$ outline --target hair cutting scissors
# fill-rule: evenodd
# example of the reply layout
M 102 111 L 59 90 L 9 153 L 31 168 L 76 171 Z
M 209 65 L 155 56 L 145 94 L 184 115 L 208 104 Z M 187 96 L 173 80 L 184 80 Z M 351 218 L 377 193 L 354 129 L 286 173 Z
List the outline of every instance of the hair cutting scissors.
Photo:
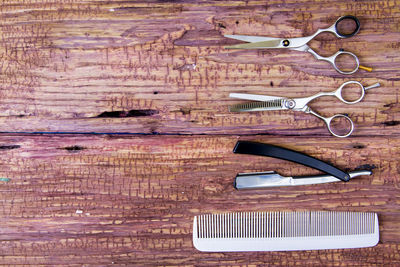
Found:
M 283 110 L 287 110 L 300 111 L 314 115 L 324 121 L 330 133 L 337 137 L 347 137 L 354 131 L 354 123 L 348 116 L 341 114 L 337 114 L 331 117 L 324 117 L 313 111 L 307 104 L 317 98 L 324 96 L 334 96 L 344 103 L 349 104 L 354 104 L 360 102 L 364 97 L 366 90 L 381 86 L 378 82 L 370 86 L 365 87 L 360 83 L 356 81 L 349 81 L 344 83 L 337 89 L 331 92 L 320 92 L 309 97 L 299 98 L 289 98 L 273 96 L 236 93 L 231 93 L 229 96 L 233 98 L 245 99 L 246 100 L 259 101 L 257 102 L 251 102 L 243 104 L 238 104 L 230 107 L 229 110 L 233 112 L 260 111 Z M 349 90 L 353 93 L 354 88 L 357 88 L 359 97 L 354 100 L 345 99 L 343 92 L 345 90 Z M 348 127 L 343 127 L 347 129 L 338 129 L 332 124 L 341 118 L 343 118 L 349 122 Z M 346 130 L 344 134 L 341 134 L 342 130 Z
M 372 71 L 372 68 L 361 66 L 360 67 L 359 60 L 355 54 L 341 49 L 330 57 L 323 57 L 318 54 L 307 45 L 307 43 L 322 32 L 331 32 L 339 38 L 348 38 L 357 34 L 360 28 L 360 22 L 356 17 L 349 15 L 340 17 L 331 27 L 323 29 L 319 29 L 312 35 L 306 37 L 292 38 L 281 38 L 257 36 L 237 35 L 224 35 L 225 37 L 248 42 L 248 43 L 224 47 L 227 49 L 267 49 L 284 48 L 311 53 L 317 60 L 321 60 L 329 62 L 335 69 L 337 71 L 342 74 L 351 74 L 355 72 L 360 68 L 368 71 Z M 342 55 L 349 55 L 355 60 L 355 67 L 351 70 L 347 70 L 337 65 L 337 59 Z M 355 27 L 352 33 L 348 33 L 341 32 L 339 25 L 342 21 L 351 20 L 355 22 Z

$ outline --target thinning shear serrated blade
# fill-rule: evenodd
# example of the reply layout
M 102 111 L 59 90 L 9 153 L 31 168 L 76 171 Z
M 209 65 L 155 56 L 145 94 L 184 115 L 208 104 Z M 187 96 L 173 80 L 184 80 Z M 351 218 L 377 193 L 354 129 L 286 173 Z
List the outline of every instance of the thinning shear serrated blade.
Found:
M 236 112 L 257 111 L 269 111 L 286 109 L 283 105 L 283 99 L 275 99 L 277 100 L 264 101 L 256 102 L 252 102 L 241 104 L 234 105 L 229 107 L 229 111 L 232 112 Z

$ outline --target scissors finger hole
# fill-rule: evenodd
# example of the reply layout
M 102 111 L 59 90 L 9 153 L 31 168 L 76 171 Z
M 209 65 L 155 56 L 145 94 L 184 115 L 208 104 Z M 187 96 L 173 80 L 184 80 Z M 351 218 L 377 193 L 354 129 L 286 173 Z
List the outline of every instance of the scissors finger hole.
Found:
M 353 104 L 358 102 L 361 101 L 364 96 L 365 92 L 364 89 L 361 84 L 357 83 L 352 83 L 350 82 L 346 84 L 341 88 L 341 94 L 342 100 L 348 104 Z
M 329 123 L 329 129 L 333 135 L 334 135 L 338 137 L 346 137 L 348 136 L 352 133 L 353 129 L 353 124 L 350 119 L 346 116 L 340 114 L 332 117 Z
M 354 72 L 358 69 L 358 63 L 355 57 L 351 54 L 347 52 L 340 52 L 335 58 L 334 62 L 337 69 L 346 74 L 350 74 Z
M 345 16 L 338 19 L 335 25 L 336 33 L 341 37 L 347 38 L 353 36 L 358 32 L 360 27 L 360 23 L 358 19 L 356 17 L 352 16 L 348 15 L 350 16 Z

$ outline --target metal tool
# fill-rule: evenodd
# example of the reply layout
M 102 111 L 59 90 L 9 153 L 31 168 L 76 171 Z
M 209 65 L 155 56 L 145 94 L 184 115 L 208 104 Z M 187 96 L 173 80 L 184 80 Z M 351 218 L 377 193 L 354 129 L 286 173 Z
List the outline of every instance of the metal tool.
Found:
M 328 183 L 333 182 L 337 182 L 342 181 L 331 175 L 298 176 L 288 177 L 282 176 L 272 170 L 267 172 L 244 173 L 240 173 L 236 176 L 235 183 L 235 188 L 239 190 L 244 189 L 259 189 L 272 187 L 289 186 L 306 185 Z M 348 173 L 351 179 L 352 178 L 363 175 L 371 175 L 373 171 L 367 170 L 363 170 L 359 171 L 353 171 Z
M 238 141 L 233 149 L 233 153 L 239 154 L 243 154 L 263 156 L 277 158 L 301 164 L 305 166 L 310 167 L 323 172 L 328 175 L 336 178 L 342 181 L 346 182 L 350 180 L 350 175 L 336 167 L 328 163 L 323 161 L 300 152 L 295 151 L 290 149 L 278 146 L 267 144 L 255 142 L 247 141 Z
M 267 49 L 284 48 L 311 53 L 317 60 L 321 60 L 329 62 L 335 69 L 337 71 L 342 74 L 351 74 L 355 72 L 360 68 L 368 71 L 372 71 L 372 68 L 361 66 L 360 67 L 359 60 L 355 54 L 341 49 L 333 55 L 329 57 L 323 57 L 318 54 L 307 45 L 307 43 L 322 32 L 329 32 L 334 34 L 339 38 L 348 38 L 357 34 L 360 28 L 360 22 L 356 17 L 348 15 L 340 17 L 331 27 L 323 29 L 319 29 L 312 35 L 306 37 L 292 38 L 287 38 L 265 37 L 259 36 L 237 35 L 224 35 L 225 37 L 248 42 L 247 44 L 241 44 L 224 47 L 227 49 Z M 351 70 L 340 69 L 336 61 L 340 55 L 349 55 L 355 60 L 355 67 Z M 339 30 L 339 24 L 347 20 L 351 20 L 355 22 L 355 28 L 351 34 L 344 33 Z
M 258 95 L 238 93 L 231 93 L 229 96 L 233 98 L 245 99 L 246 100 L 259 101 L 257 102 L 253 102 L 231 106 L 229 111 L 235 112 L 258 111 L 287 110 L 300 111 L 314 115 L 324 121 L 331 134 L 337 137 L 347 137 L 354 131 L 354 123 L 348 116 L 341 114 L 337 114 L 331 117 L 324 117 L 313 111 L 307 104 L 311 101 L 322 96 L 334 96 L 344 103 L 349 104 L 354 104 L 360 102 L 364 97 L 365 91 L 374 88 L 379 87 L 381 83 L 376 83 L 370 86 L 365 87 L 360 83 L 356 81 L 349 81 L 344 83 L 337 89 L 331 92 L 321 92 L 309 97 L 299 98 L 291 98 L 263 95 Z M 350 123 L 346 133 L 344 134 L 337 133 L 338 128 L 336 131 L 332 124 L 336 121 L 340 120 L 340 118 L 344 118 Z M 343 93 L 346 87 L 349 90 L 354 90 L 355 87 L 359 91 L 359 98 L 355 100 L 346 100 Z M 354 85 L 352 87 L 348 85 Z

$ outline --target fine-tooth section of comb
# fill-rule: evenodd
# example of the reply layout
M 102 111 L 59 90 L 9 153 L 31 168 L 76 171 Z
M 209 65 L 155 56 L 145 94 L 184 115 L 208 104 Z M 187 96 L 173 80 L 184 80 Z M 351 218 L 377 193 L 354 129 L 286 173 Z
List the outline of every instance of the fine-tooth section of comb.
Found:
M 219 214 L 207 214 L 194 217 L 193 232 L 193 243 L 198 250 L 212 252 L 247 251 L 279 251 L 302 250 L 329 249 L 371 247 L 379 242 L 379 230 L 377 213 L 321 211 L 276 211 L 272 212 L 243 212 Z
M 264 101 L 252 102 L 241 104 L 237 104 L 229 107 L 229 111 L 232 112 L 254 111 L 271 110 L 278 110 L 282 109 L 284 100 L 280 99 L 275 99 L 277 100 Z

